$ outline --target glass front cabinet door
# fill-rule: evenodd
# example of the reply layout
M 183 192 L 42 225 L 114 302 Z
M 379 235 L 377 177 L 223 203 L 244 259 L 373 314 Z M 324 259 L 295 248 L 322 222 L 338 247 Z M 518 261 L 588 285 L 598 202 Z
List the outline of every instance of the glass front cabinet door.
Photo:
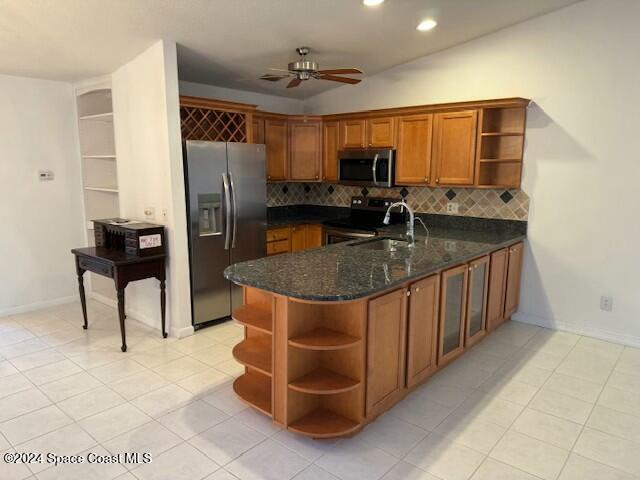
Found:
M 468 270 L 468 285 L 465 340 L 465 346 L 471 346 L 483 337 L 486 332 L 486 318 L 489 272 L 489 256 L 485 256 L 473 261 L 469 263 Z
M 465 331 L 466 303 L 469 265 L 465 264 L 442 272 L 441 285 L 438 357 L 438 366 L 449 362 L 461 354 L 464 347 Z

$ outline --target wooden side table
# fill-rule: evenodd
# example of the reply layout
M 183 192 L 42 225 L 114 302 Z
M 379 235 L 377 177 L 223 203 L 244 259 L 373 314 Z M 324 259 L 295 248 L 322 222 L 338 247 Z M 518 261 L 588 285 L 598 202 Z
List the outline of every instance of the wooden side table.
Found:
M 142 257 L 129 255 L 122 251 L 100 247 L 89 247 L 72 249 L 75 259 L 84 323 L 83 328 L 88 329 L 85 291 L 83 280 L 85 271 L 89 271 L 106 277 L 114 279 L 118 303 L 118 311 L 122 342 L 121 350 L 125 353 L 127 349 L 125 329 L 125 289 L 129 282 L 150 278 L 157 278 L 160 282 L 160 298 L 162 333 L 163 338 L 167 337 L 165 325 L 166 309 L 166 300 L 165 285 L 166 277 L 165 264 L 166 254 L 161 254 Z

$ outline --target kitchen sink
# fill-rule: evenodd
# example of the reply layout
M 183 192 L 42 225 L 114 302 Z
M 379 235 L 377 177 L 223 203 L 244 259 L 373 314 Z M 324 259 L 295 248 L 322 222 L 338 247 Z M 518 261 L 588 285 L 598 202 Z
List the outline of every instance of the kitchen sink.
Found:
M 408 242 L 404 240 L 391 238 L 387 238 L 383 237 L 350 244 L 349 246 L 353 247 L 362 248 L 370 250 L 385 251 L 394 251 L 405 248 L 408 248 Z

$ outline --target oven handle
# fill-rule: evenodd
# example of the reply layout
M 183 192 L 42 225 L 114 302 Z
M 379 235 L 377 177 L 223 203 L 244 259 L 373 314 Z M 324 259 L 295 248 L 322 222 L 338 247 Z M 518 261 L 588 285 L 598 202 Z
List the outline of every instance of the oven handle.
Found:
M 348 238 L 358 239 L 363 238 L 372 238 L 376 236 L 376 233 L 362 233 L 342 230 L 324 229 L 325 244 L 328 237 L 332 235 L 340 236 Z
M 372 167 L 373 179 L 373 183 L 376 187 L 378 185 L 377 178 L 377 173 L 376 175 L 377 168 L 377 164 L 379 156 L 379 155 L 377 152 L 374 156 Z

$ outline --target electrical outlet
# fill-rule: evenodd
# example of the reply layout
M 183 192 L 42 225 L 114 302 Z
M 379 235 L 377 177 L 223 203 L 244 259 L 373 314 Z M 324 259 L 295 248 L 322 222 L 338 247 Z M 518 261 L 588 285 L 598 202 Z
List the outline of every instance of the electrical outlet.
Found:
M 456 202 L 448 202 L 446 206 L 446 211 L 447 213 L 456 214 L 458 213 L 459 204 Z
M 144 210 L 144 215 L 146 220 L 154 220 L 155 218 L 155 207 L 145 207 Z
M 600 309 L 607 312 L 611 312 L 612 311 L 613 303 L 613 298 L 610 296 L 601 296 L 600 301 Z

